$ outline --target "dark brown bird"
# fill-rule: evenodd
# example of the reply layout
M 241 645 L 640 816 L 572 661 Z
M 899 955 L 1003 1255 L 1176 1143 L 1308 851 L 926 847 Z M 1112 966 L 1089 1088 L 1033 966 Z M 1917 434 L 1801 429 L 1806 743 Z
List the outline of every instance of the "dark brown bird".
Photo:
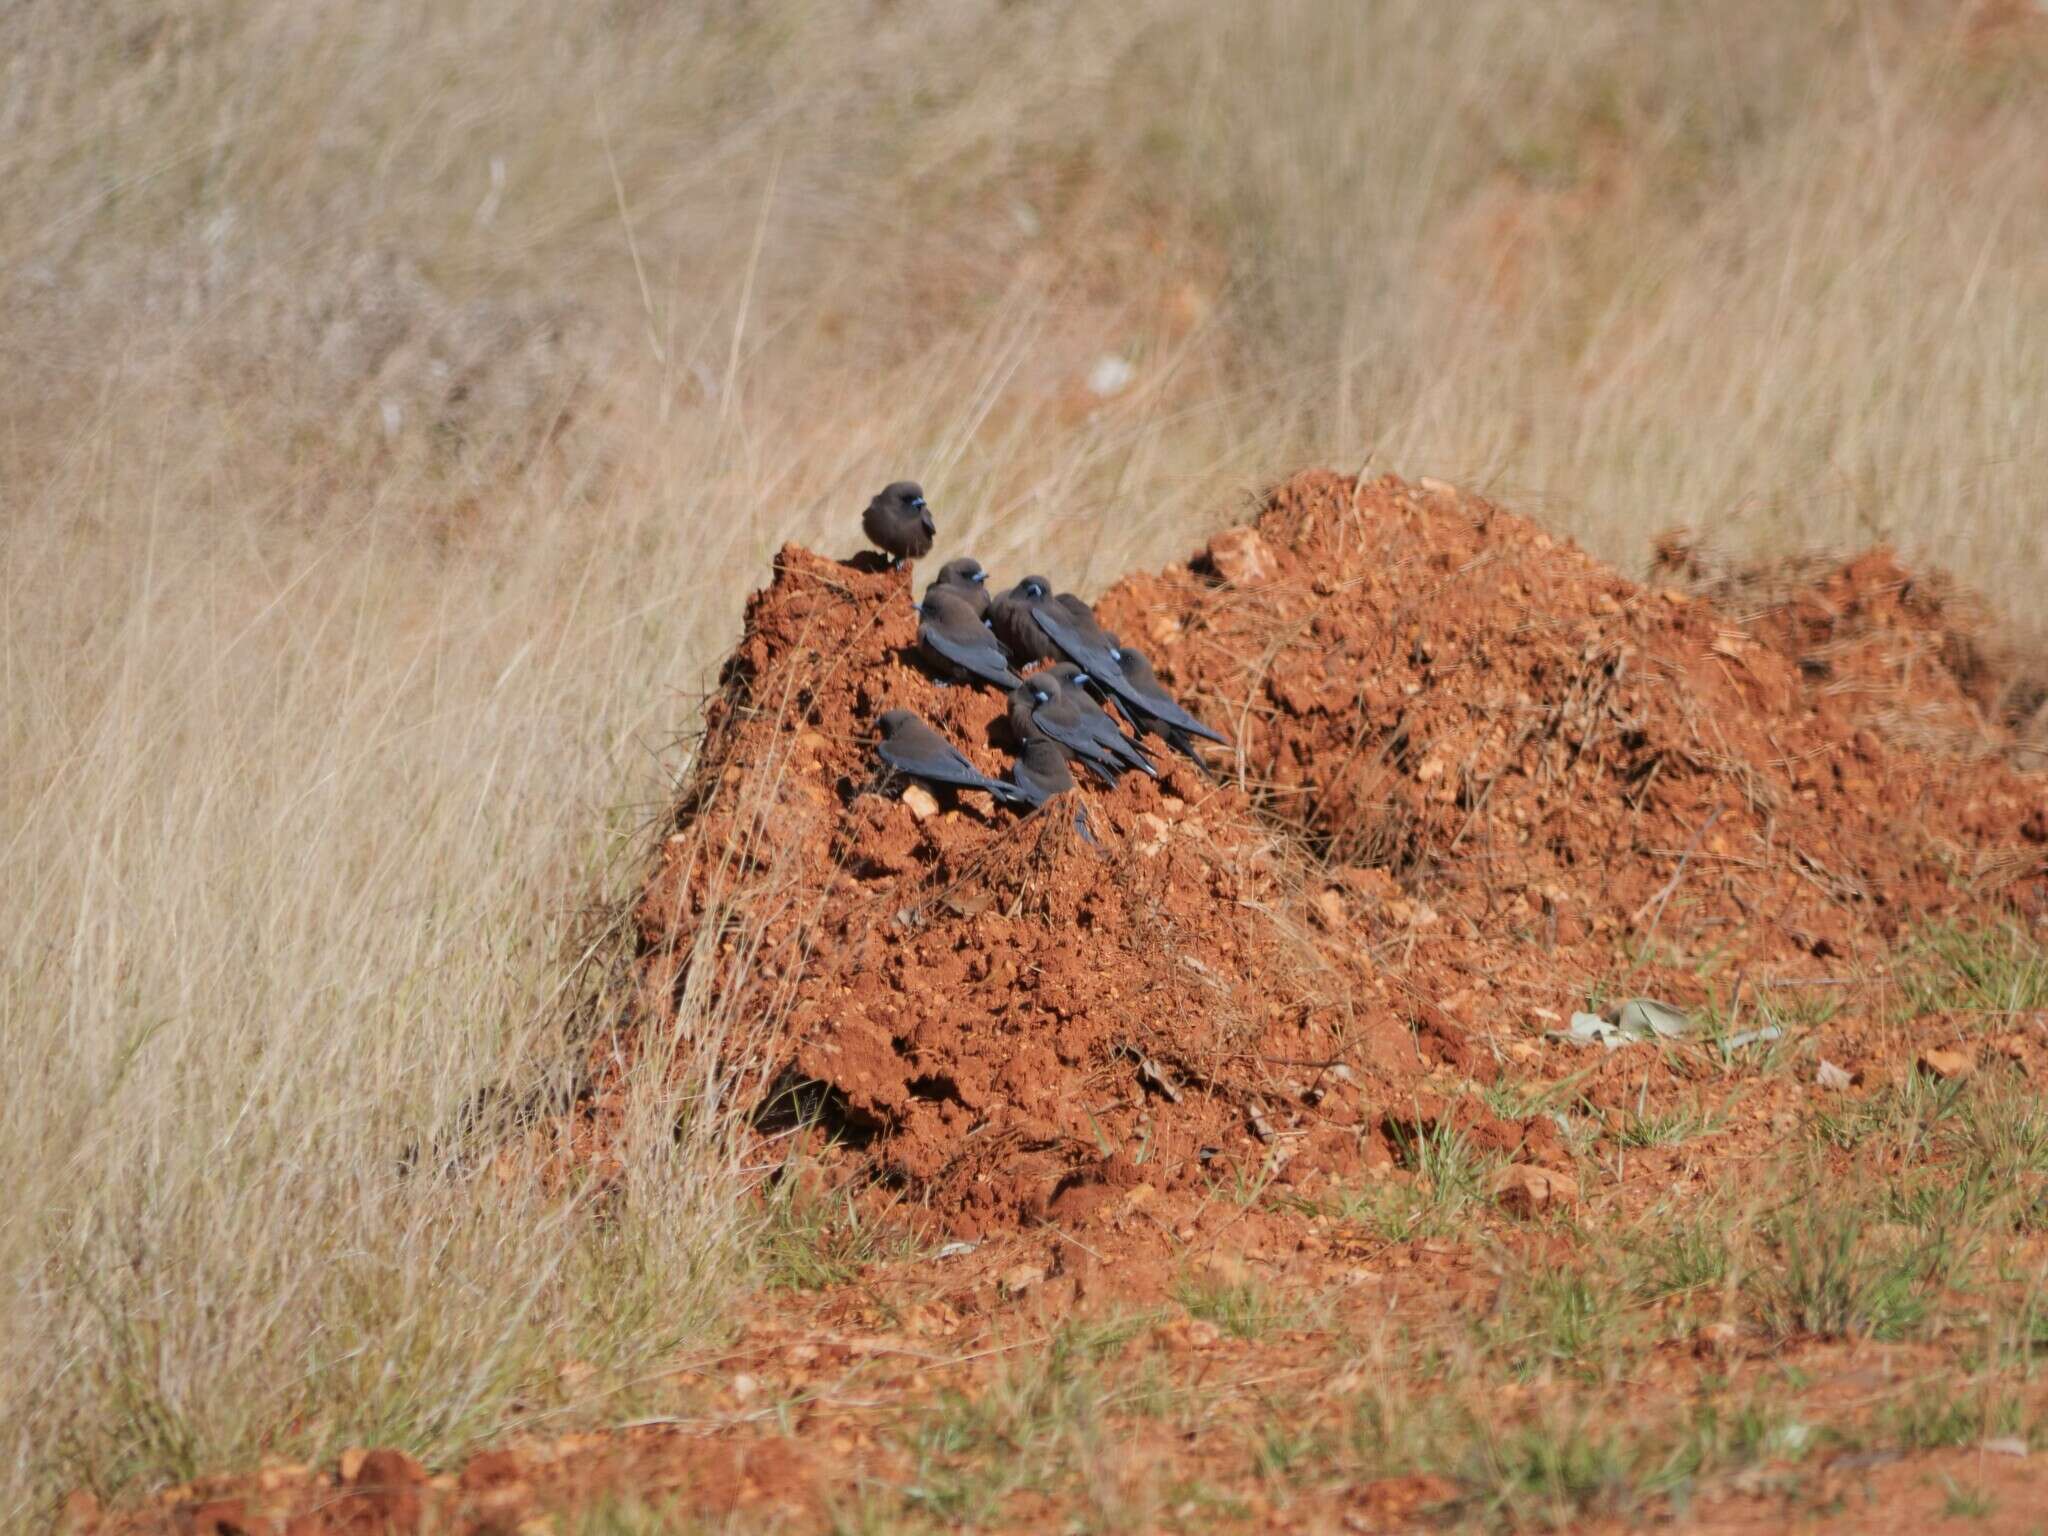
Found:
M 946 562 L 926 589 L 927 598 L 935 590 L 945 589 L 954 592 L 968 602 L 978 620 L 987 618 L 992 598 L 987 586 L 987 574 L 978 562 L 970 558 L 961 558 Z
M 910 710 L 892 709 L 880 716 L 881 738 L 875 751 L 887 770 L 904 777 L 951 789 L 971 789 L 985 791 L 1004 804 L 1034 805 L 1027 792 L 1012 784 L 990 778 L 980 772 L 952 744 Z
M 1136 649 L 1117 645 L 1114 635 L 1109 637 L 1123 686 L 1116 690 L 1118 704 L 1139 734 L 1157 734 L 1181 751 L 1189 750 L 1171 736 L 1173 731 L 1227 745 L 1228 739 L 1187 712 L 1165 691 L 1147 657 Z
M 1121 731 L 1085 691 L 1085 674 L 1071 663 L 1062 663 L 1030 675 L 1010 694 L 1009 719 L 1013 733 L 1022 747 L 1043 736 L 1056 742 L 1106 782 L 1114 784 L 1126 769 L 1136 768 L 1156 778 L 1157 770 L 1142 749 Z
M 891 484 L 873 498 L 863 513 L 862 522 L 863 531 L 871 542 L 890 556 L 898 567 L 913 559 L 923 558 L 932 549 L 935 537 L 935 523 L 920 486 L 914 482 L 904 481 Z
M 1037 607 L 1051 598 L 1051 587 L 1045 576 L 1028 576 L 992 601 L 987 617 L 989 624 L 1016 664 L 1020 666 L 1037 661 L 1057 661 L 1062 653 L 1038 621 Z
M 1220 742 L 1225 739 L 1179 708 L 1160 685 L 1148 659 L 1142 653 L 1127 647 L 1117 648 L 1123 676 L 1124 689 L 1110 698 L 1140 739 L 1153 735 L 1192 761 L 1213 782 L 1216 775 L 1194 745 L 1193 735 Z M 1171 705 L 1176 720 L 1135 699 Z
M 1015 688 L 1021 681 L 995 637 L 977 617 L 967 599 L 954 589 L 934 583 L 927 591 L 919 610 L 922 619 L 918 631 L 918 650 L 942 677 L 966 677 L 1004 689 Z
M 1050 737 L 1036 736 L 1026 741 L 1011 769 L 1010 780 L 1033 807 L 1042 805 L 1053 796 L 1072 790 L 1075 786 L 1066 749 Z

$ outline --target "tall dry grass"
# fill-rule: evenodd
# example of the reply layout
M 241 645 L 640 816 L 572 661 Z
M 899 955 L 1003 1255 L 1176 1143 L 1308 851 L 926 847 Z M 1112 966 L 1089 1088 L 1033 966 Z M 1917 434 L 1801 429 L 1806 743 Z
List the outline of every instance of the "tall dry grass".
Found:
M 77 7 L 34 0 L 0 13 L 0 348 L 0 677 L 0 1056 L 10 1100 L 0 1124 L 0 1511 L 18 1517 L 75 1481 L 128 1492 L 206 1468 L 379 1438 L 439 1456 L 510 1422 L 620 1416 L 660 1397 L 662 1366 L 715 1334 L 749 1277 L 756 1222 L 704 1068 L 641 1081 L 622 1202 L 551 1186 L 512 1158 L 485 1177 L 417 1151 L 460 1144 L 476 1106 L 560 1088 L 597 987 L 584 912 L 630 888 L 641 832 L 688 763 L 678 740 L 769 552 L 786 537 L 850 546 L 852 510 L 877 482 L 921 473 L 958 548 L 1084 586 L 1184 548 L 1246 488 L 1313 458 L 1479 479 L 1624 560 L 1680 520 L 1744 547 L 1890 535 L 1958 569 L 2024 621 L 2039 577 L 2048 337 L 2042 66 L 2025 29 L 1976 35 L 1934 4 L 1696 7 L 1184 4 L 568 6 L 562 0 Z M 1103 399 L 1085 381 L 1104 354 L 1130 362 L 1131 385 Z

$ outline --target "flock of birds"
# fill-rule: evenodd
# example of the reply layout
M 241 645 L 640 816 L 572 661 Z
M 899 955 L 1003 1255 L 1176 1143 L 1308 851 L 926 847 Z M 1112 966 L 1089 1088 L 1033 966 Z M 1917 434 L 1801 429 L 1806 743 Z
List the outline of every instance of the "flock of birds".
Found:
M 968 789 L 987 792 L 999 803 L 1030 811 L 1075 786 L 1074 764 L 1111 785 L 1133 768 L 1155 778 L 1158 772 L 1142 741 L 1154 736 L 1208 771 L 1195 745 L 1197 739 L 1226 744 L 1227 738 L 1188 713 L 1162 688 L 1147 658 L 1103 629 L 1087 602 L 1069 593 L 1054 593 L 1047 579 L 1033 574 L 1001 594 L 992 594 L 980 563 L 963 557 L 943 566 L 919 602 L 918 655 L 942 681 L 988 685 L 1008 693 L 1008 723 L 1018 751 L 1006 779 L 985 776 L 945 737 L 909 709 L 884 711 L 877 753 L 885 778 L 905 778 L 947 792 Z M 862 516 L 863 531 L 899 568 L 930 553 L 935 539 L 935 520 L 919 485 L 906 481 L 890 485 L 872 499 Z M 1103 708 L 1106 702 L 1136 733 L 1128 735 Z

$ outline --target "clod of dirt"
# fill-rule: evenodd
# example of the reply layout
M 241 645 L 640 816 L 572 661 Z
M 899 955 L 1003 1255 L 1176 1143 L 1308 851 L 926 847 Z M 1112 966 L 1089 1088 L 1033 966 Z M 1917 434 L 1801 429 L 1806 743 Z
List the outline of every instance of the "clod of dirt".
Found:
M 1453 490 L 1309 473 L 1276 489 L 1254 526 L 1221 535 L 1186 566 L 1126 578 L 1097 604 L 1109 629 L 1145 641 L 1160 677 L 1196 714 L 1229 728 L 1246 783 L 1217 788 L 1180 760 L 1111 788 L 1084 786 L 1094 843 L 1062 808 L 1023 820 L 970 792 L 914 807 L 869 792 L 877 717 L 892 706 L 916 710 L 993 776 L 1008 757 L 1002 698 L 982 689 L 938 686 L 916 666 L 909 573 L 855 569 L 790 546 L 759 594 L 708 714 L 705 745 L 638 906 L 642 1026 L 676 1037 L 758 1041 L 769 1067 L 744 1086 L 764 1107 L 830 1130 L 863 1175 L 903 1193 L 963 1238 L 1023 1225 L 1125 1222 L 1127 1192 L 1143 1183 L 1164 1203 L 1145 1225 L 1170 1232 L 1174 1205 L 1226 1181 L 1309 1180 L 1389 1163 L 1388 1112 L 1450 1124 L 1497 1153 L 1543 1164 L 1549 1122 L 1499 1123 L 1470 1092 L 1595 989 L 1698 1005 L 1715 956 L 1741 955 L 1740 987 L 1830 977 L 1930 916 L 2001 911 L 2031 922 L 2048 908 L 2048 824 L 2041 785 L 1989 752 L 1950 753 L 1869 716 L 1873 696 L 1835 689 L 1808 663 L 1813 639 L 1768 616 L 1752 625 L 1678 590 L 1641 588 L 1520 519 Z M 1921 699 L 1969 702 L 1935 656 L 1878 700 L 1911 716 Z M 1884 613 L 1892 576 L 1849 566 L 1825 601 Z
M 347 1481 L 350 1492 L 346 1500 L 350 1517 L 359 1516 L 368 1529 L 406 1531 L 418 1526 L 423 1512 L 422 1489 L 428 1479 L 424 1468 L 410 1456 L 391 1448 L 368 1451 Z
M 1515 1215 L 1527 1217 L 1576 1204 L 1579 1196 L 1576 1180 L 1569 1174 L 1532 1165 L 1514 1164 L 1500 1169 L 1493 1178 L 1490 1188 L 1492 1195 L 1502 1208 Z
M 1221 581 L 1234 586 L 1245 587 L 1269 580 L 1275 572 L 1275 564 L 1264 540 L 1256 529 L 1240 527 L 1218 534 L 1210 543 L 1207 553 L 1207 562 Z
M 1922 1072 L 1939 1081 L 1958 1081 L 1971 1075 L 1976 1064 L 1969 1054 L 1960 1050 L 1940 1048 L 1930 1048 L 1921 1051 L 1917 1058 L 1917 1065 Z

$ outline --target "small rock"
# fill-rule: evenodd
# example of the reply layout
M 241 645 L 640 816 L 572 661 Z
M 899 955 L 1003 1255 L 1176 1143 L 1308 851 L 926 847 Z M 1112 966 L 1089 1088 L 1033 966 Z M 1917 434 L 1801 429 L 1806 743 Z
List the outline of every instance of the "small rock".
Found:
M 1346 921 L 1346 908 L 1341 894 L 1334 890 L 1325 890 L 1314 899 L 1313 906 L 1318 919 L 1326 930 L 1334 933 L 1342 930 Z
M 921 785 L 911 784 L 903 790 L 901 798 L 917 822 L 922 824 L 938 814 L 940 807 L 935 797 Z
M 1854 1085 L 1854 1076 L 1846 1069 L 1830 1061 L 1823 1059 L 1818 1064 L 1815 1081 L 1819 1088 L 1830 1091 L 1845 1091 Z
M 747 1373 L 740 1373 L 733 1377 L 730 1385 L 735 1398 L 742 1402 L 749 1400 L 759 1391 L 760 1384 L 757 1378 Z
M 1135 819 L 1136 836 L 1134 843 L 1135 850 L 1140 856 L 1148 858 L 1154 857 L 1162 851 L 1170 834 L 1169 824 L 1159 816 L 1150 812 L 1142 812 Z
M 1004 1295 L 1013 1297 L 1021 1295 L 1044 1281 L 1046 1277 L 1046 1269 L 1043 1264 L 1023 1263 L 1006 1270 L 999 1279 L 999 1288 Z
M 1249 527 L 1238 527 L 1221 532 L 1210 541 L 1208 558 L 1220 577 L 1228 584 L 1242 586 L 1270 579 L 1276 572 L 1276 563 L 1270 549 L 1256 530 Z
M 1219 1343 L 1222 1337 L 1222 1330 L 1214 1322 L 1185 1315 L 1159 1327 L 1157 1333 L 1165 1342 L 1185 1348 L 1197 1350 L 1209 1349 Z
M 1568 1174 L 1528 1164 L 1516 1164 L 1501 1168 L 1491 1183 L 1491 1194 L 1503 1208 L 1516 1215 L 1529 1216 L 1576 1203 L 1580 1194 L 1575 1180 Z
M 1974 1062 L 1968 1054 L 1957 1049 L 1931 1048 L 1918 1053 L 1917 1064 L 1921 1071 L 1940 1081 L 1958 1081 L 1969 1077 L 1974 1069 Z
M 1739 1341 L 1740 1331 L 1735 1323 L 1724 1321 L 1703 1324 L 1694 1334 L 1694 1353 L 1701 1358 L 1711 1358 L 1724 1356 L 1732 1352 Z
M 2029 1456 L 2030 1449 L 2026 1440 L 2016 1436 L 1989 1439 L 1983 1442 L 1981 1448 L 1985 1453 L 1990 1454 L 2022 1458 Z
M 1458 494 L 1455 486 L 1439 478 L 1424 475 L 1416 482 L 1418 489 L 1428 496 L 1440 499 L 1457 500 Z

